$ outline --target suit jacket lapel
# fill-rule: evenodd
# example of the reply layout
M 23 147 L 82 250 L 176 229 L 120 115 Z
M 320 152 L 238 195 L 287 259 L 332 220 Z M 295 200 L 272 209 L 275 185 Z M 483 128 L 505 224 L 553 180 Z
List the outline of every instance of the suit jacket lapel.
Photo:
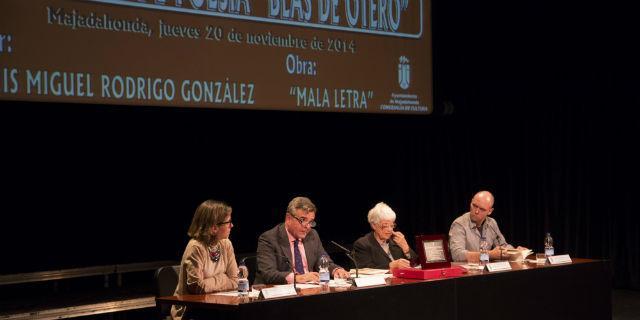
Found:
M 278 242 L 281 248 L 283 253 L 289 260 L 290 265 L 287 267 L 292 268 L 293 268 L 294 261 L 292 257 L 291 250 L 291 246 L 289 243 L 287 232 L 283 223 L 279 226 L 278 233 L 278 238 L 279 236 Z
M 404 254 L 399 246 L 395 241 L 391 240 L 389 242 L 389 247 L 391 255 L 395 258 L 393 259 L 405 258 Z
M 313 272 L 314 271 L 314 267 L 318 258 L 318 254 L 315 250 L 315 243 L 313 237 L 313 231 L 315 230 L 311 230 L 303 240 L 304 247 L 305 251 L 305 255 L 307 260 L 309 272 Z
M 374 232 L 369 233 L 369 242 L 373 249 L 375 254 L 380 258 L 378 259 L 383 259 L 389 262 L 391 262 L 391 260 L 375 237 Z

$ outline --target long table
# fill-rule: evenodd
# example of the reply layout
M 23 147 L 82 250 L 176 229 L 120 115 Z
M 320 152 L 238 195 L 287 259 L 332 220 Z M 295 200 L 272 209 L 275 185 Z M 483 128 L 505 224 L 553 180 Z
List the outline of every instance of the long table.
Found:
M 512 270 L 492 273 L 485 271 L 470 272 L 460 277 L 429 280 L 390 278 L 384 286 L 360 288 L 332 288 L 327 292 L 319 288 L 299 290 L 298 296 L 278 298 L 269 300 L 208 294 L 204 295 L 185 295 L 160 297 L 155 300 L 159 304 L 187 305 L 198 318 L 221 319 L 367 319 L 472 319 L 612 319 L 611 294 L 611 267 L 609 261 L 573 258 L 573 263 L 553 266 L 511 262 Z

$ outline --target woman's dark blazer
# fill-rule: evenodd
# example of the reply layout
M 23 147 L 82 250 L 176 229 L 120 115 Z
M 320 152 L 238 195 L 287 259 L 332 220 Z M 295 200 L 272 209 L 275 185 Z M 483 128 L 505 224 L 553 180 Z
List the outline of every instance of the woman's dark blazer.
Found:
M 391 260 L 375 238 L 373 231 L 358 239 L 353 245 L 354 251 L 354 258 L 357 262 L 359 268 L 366 268 L 389 269 L 389 264 Z M 410 248 L 410 257 L 406 257 L 401 249 L 391 238 L 389 241 L 389 250 L 394 259 L 394 260 L 402 258 L 410 260 L 416 259 L 417 257 L 416 253 Z

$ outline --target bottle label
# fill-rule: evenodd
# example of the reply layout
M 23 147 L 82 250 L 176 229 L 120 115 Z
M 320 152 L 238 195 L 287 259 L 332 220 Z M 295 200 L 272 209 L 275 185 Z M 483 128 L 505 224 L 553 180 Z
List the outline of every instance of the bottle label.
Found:
M 486 252 L 482 252 L 480 255 L 480 261 L 483 262 L 488 262 L 489 260 L 489 254 Z
M 554 248 L 552 247 L 550 248 L 545 248 L 545 256 L 553 256 L 554 254 Z
M 319 273 L 320 281 L 321 282 L 329 282 L 330 280 L 330 275 L 328 271 L 323 271 Z
M 238 282 L 238 292 L 242 294 L 247 294 L 249 290 L 249 283 L 248 279 L 239 279 Z

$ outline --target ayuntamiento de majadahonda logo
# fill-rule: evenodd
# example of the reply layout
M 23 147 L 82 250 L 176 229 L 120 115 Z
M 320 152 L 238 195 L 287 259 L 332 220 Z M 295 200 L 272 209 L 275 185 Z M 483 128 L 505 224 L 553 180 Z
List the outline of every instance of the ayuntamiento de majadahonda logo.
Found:
M 398 70 L 398 82 L 401 88 L 405 90 L 409 88 L 410 84 L 410 66 L 409 61 L 405 56 L 401 56 L 399 59 Z

